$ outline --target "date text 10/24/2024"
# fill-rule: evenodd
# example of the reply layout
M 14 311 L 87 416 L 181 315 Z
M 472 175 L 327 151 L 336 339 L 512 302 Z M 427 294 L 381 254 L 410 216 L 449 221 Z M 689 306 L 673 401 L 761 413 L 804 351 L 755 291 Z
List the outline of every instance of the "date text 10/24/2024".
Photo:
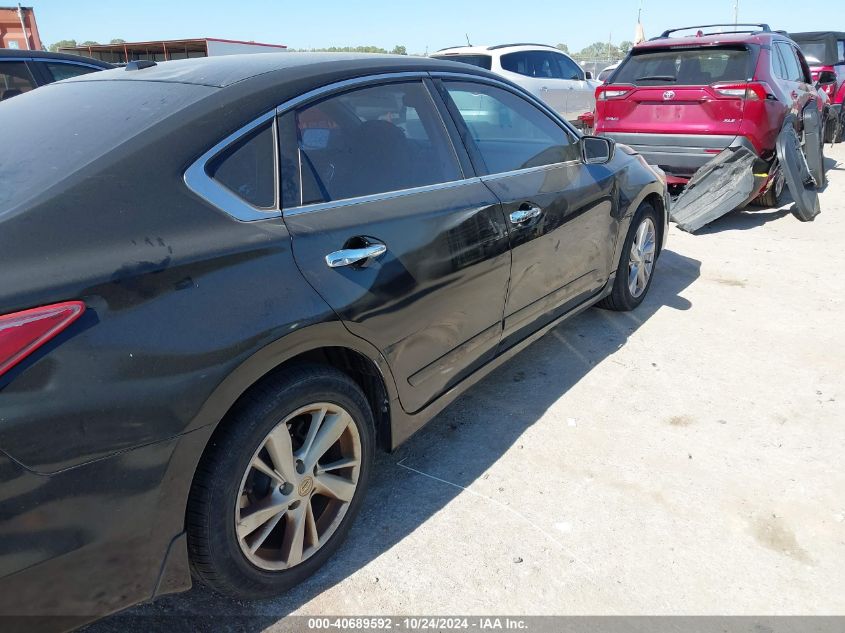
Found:
M 308 631 L 314 631 L 417 631 L 472 630 L 517 630 L 528 631 L 528 626 L 525 620 L 517 618 L 503 617 L 483 617 L 403 617 L 399 618 L 385 617 L 337 617 L 308 618 Z

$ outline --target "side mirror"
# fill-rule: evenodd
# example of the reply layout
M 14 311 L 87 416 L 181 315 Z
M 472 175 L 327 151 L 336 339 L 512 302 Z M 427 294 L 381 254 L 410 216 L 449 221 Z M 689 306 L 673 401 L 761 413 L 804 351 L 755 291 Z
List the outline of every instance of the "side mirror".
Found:
M 587 80 L 591 80 L 593 79 L 593 75 L 592 72 L 588 71 L 586 71 L 585 74 L 585 79 Z
M 584 164 L 606 164 L 612 159 L 615 151 L 615 143 L 610 138 L 595 136 L 583 136 L 580 140 L 582 160 Z

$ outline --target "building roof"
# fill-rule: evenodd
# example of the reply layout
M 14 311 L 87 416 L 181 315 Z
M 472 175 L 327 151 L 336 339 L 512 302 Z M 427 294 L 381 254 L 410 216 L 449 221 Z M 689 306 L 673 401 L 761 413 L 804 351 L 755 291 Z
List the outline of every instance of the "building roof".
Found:
M 227 39 L 208 37 L 200 37 L 198 38 L 190 38 L 171 40 L 156 40 L 136 42 L 124 42 L 113 44 L 79 45 L 75 47 L 66 47 L 61 50 L 97 51 L 104 52 L 114 51 L 121 52 L 125 49 L 129 49 L 168 46 L 174 48 L 187 45 L 195 45 L 204 44 L 210 41 L 237 44 L 245 44 L 264 47 L 282 49 L 287 49 L 286 45 Z
M 6 49 L 4 48 L 0 50 L 0 57 L 8 59 L 11 58 L 36 59 L 51 59 L 82 63 L 87 65 L 96 66 L 106 69 L 114 68 L 115 65 L 95 59 L 79 55 L 34 50 L 16 49 Z

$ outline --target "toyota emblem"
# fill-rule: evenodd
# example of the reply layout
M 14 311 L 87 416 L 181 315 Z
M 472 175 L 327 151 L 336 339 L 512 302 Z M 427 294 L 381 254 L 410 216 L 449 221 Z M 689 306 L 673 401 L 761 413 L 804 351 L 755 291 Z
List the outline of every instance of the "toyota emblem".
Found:
M 675 98 L 675 92 L 671 90 L 670 90 L 663 92 L 663 98 L 665 101 L 672 100 Z

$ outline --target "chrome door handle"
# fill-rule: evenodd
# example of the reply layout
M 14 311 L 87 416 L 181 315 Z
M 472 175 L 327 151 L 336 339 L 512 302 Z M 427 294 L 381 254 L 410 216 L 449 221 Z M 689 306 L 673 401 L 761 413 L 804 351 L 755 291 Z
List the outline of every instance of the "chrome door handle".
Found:
M 536 206 L 527 206 L 511 213 L 509 217 L 512 224 L 518 225 L 526 222 L 540 216 L 542 210 Z
M 325 260 L 327 264 L 330 268 L 334 268 L 353 265 L 363 262 L 367 260 L 376 258 L 386 253 L 387 249 L 386 245 L 381 243 L 374 243 L 361 248 L 342 249 L 326 255 Z

